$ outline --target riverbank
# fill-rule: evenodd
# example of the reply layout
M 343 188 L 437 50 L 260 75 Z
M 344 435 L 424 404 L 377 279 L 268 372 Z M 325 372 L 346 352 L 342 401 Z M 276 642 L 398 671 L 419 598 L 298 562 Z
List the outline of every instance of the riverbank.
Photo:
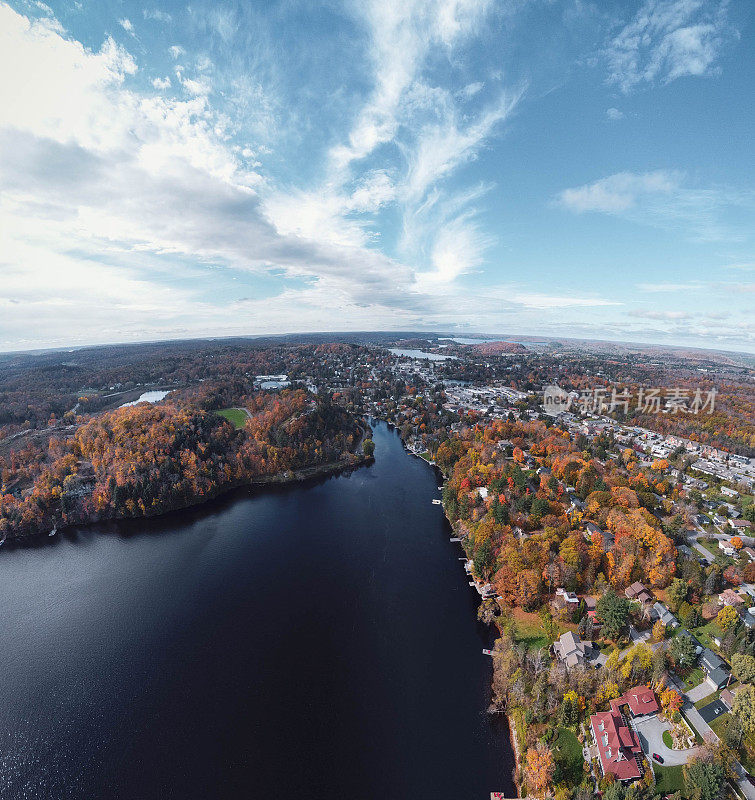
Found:
M 374 463 L 374 457 L 355 453 L 349 457 L 336 461 L 295 470 L 288 470 L 278 473 L 249 480 L 231 482 L 187 503 L 177 503 L 155 512 L 129 516 L 116 516 L 96 515 L 63 522 L 51 517 L 46 526 L 49 531 L 59 533 L 69 528 L 87 527 L 103 522 L 118 522 L 132 520 L 157 518 L 204 505 L 238 489 L 248 487 L 280 486 L 299 483 L 337 475 Z M 50 534 L 38 531 L 19 535 L 8 534 L 0 543 L 11 542 L 18 543 L 39 538 Z
M 492 713 L 502 714 L 506 718 L 509 735 L 509 741 L 514 756 L 515 766 L 512 776 L 517 792 L 517 797 L 521 796 L 521 787 L 517 780 L 523 760 L 523 754 L 520 749 L 519 740 L 516 729 L 517 721 L 512 714 L 505 713 L 501 710 L 497 710 Z M 442 490 L 446 488 L 446 477 L 443 471 L 434 461 L 422 454 L 413 452 L 406 444 L 399 429 L 390 422 L 385 421 L 388 426 L 397 432 L 402 445 L 407 453 L 423 461 L 432 467 L 440 481 Z M 443 505 L 443 513 L 455 536 L 459 534 L 449 517 L 445 505 Z M 466 550 L 464 537 L 459 537 L 459 542 L 468 558 L 468 554 Z M 498 630 L 494 621 L 491 625 Z M 491 680 L 491 694 L 492 692 L 492 678 Z

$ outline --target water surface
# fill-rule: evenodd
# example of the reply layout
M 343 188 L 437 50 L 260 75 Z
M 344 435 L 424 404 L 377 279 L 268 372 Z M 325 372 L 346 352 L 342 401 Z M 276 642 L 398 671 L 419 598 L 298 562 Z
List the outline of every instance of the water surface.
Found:
M 136 400 L 124 403 L 120 407 L 122 408 L 132 406 L 142 402 L 154 403 L 158 402 L 166 397 L 169 391 L 157 390 L 153 390 L 142 393 Z
M 240 491 L 200 508 L 152 520 L 113 524 L 40 539 L 34 546 L 0 551 L 0 647 L 3 668 L 0 683 L 0 796 L 3 800 L 109 798 L 205 800 L 209 798 L 431 800 L 486 800 L 493 789 L 513 795 L 510 752 L 504 720 L 486 716 L 491 664 L 481 652 L 489 635 L 476 621 L 476 597 L 467 580 L 436 498 L 437 477 L 425 463 L 405 453 L 396 434 L 381 423 L 375 428 L 376 464 L 347 475 L 273 491 Z

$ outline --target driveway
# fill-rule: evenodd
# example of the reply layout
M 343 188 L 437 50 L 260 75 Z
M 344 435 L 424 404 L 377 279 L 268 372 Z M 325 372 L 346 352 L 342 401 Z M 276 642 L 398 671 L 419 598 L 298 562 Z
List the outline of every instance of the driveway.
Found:
M 629 627 L 629 636 L 631 641 L 636 644 L 636 643 L 645 642 L 649 640 L 652 632 L 648 630 L 641 633 L 638 631 L 630 624 Z
M 705 680 L 702 683 L 685 693 L 687 697 L 693 705 L 704 698 L 715 693 L 716 690 Z
M 728 709 L 720 699 L 719 700 L 715 700 L 702 708 L 698 709 L 700 716 L 709 724 L 720 715 L 728 712 Z
M 691 757 L 697 752 L 697 748 L 678 750 L 671 749 L 663 742 L 662 733 L 670 729 L 669 723 L 660 719 L 656 714 L 647 718 L 635 719 L 632 723 L 640 741 L 643 751 L 652 761 L 652 754 L 657 752 L 664 760 L 664 766 L 674 766 L 686 764 Z

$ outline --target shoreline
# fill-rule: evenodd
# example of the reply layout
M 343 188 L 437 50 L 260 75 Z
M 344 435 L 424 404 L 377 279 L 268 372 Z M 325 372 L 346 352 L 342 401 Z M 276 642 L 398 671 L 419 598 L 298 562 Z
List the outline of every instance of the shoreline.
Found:
M 513 716 L 503 711 L 499 711 L 495 713 L 503 714 L 507 722 L 509 734 L 509 743 L 513 753 L 515 766 L 511 776 L 514 785 L 516 790 L 516 798 L 521 797 L 521 787 L 516 778 L 521 766 L 521 756 L 516 729 L 516 724 Z M 401 436 L 400 429 L 390 422 L 385 421 L 388 426 L 398 432 L 399 438 L 406 453 L 420 459 L 436 472 L 436 475 L 440 477 L 443 489 L 445 489 L 446 481 L 446 477 L 441 469 L 434 461 L 430 461 L 415 453 L 409 449 Z M 445 507 L 441 502 L 444 516 L 451 529 L 455 533 L 453 525 L 448 517 Z M 463 540 L 461 540 L 462 548 L 467 556 L 466 551 L 463 546 Z
M 79 527 L 87 527 L 105 522 L 119 522 L 143 519 L 155 519 L 169 515 L 178 511 L 201 507 L 238 489 L 246 487 L 253 488 L 257 487 L 282 486 L 300 483 L 337 474 L 369 465 L 374 462 L 374 457 L 361 454 L 353 454 L 355 460 L 347 459 L 283 472 L 246 481 L 239 481 L 219 487 L 217 491 L 204 496 L 199 500 L 176 505 L 157 512 L 132 516 L 102 516 L 66 523 L 51 520 L 51 524 L 56 528 L 56 535 L 70 528 Z M 48 537 L 49 533 L 41 531 L 18 536 L 7 535 L 0 544 L 8 543 L 19 544 Z

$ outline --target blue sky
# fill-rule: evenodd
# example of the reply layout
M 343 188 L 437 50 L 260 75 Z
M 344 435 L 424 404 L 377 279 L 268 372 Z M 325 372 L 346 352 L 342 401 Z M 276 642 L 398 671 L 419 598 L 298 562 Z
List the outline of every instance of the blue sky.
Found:
M 49 2 L 0 3 L 0 350 L 153 339 L 331 330 L 411 329 L 602 338 L 755 351 L 755 191 L 754 160 L 755 10 L 747 0 L 656 0 L 589 3 L 582 0 L 365 0 L 345 2 Z

